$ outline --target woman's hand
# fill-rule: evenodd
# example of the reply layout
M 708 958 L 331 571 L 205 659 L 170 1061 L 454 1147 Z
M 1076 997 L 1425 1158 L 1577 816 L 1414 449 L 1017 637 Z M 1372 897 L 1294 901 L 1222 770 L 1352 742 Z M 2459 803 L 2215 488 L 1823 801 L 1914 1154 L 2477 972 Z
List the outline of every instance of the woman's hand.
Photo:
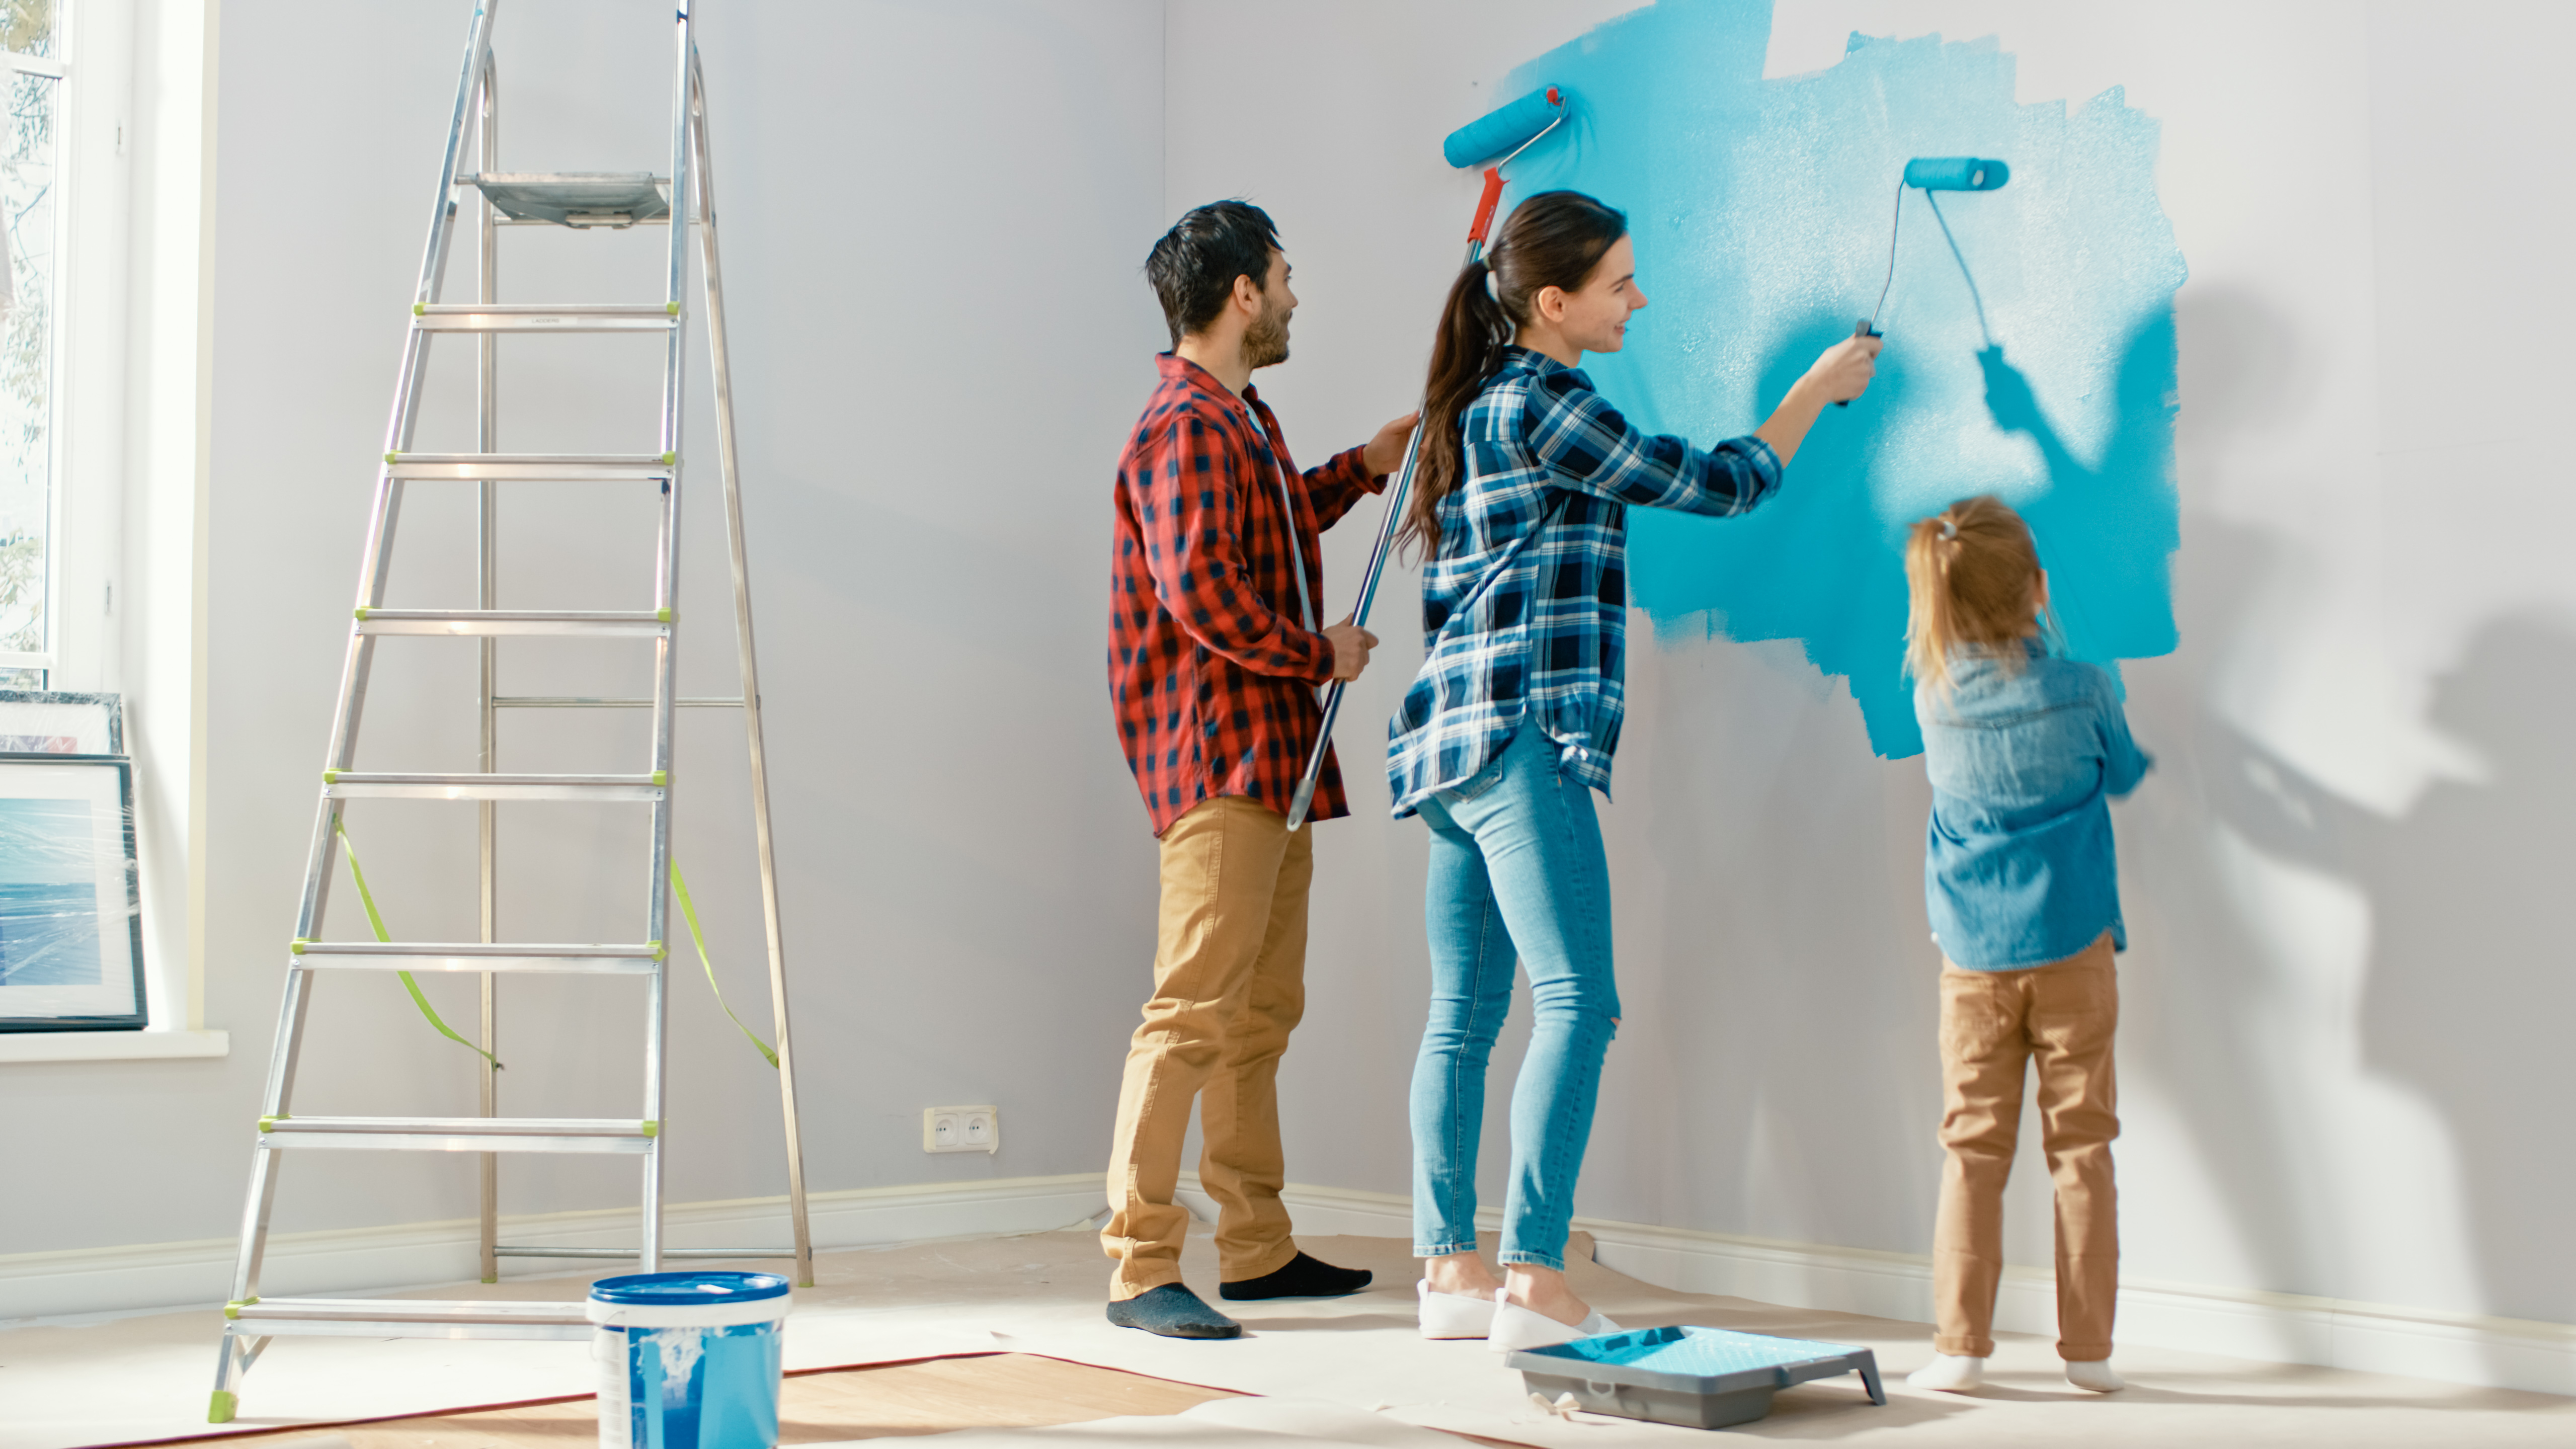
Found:
M 1879 337 L 1855 336 L 1828 348 L 1793 386 L 1778 408 L 1755 433 L 1771 446 L 1784 468 L 1789 463 L 1826 404 L 1860 397 L 1874 377 L 1875 359 L 1884 341 Z
M 1815 388 L 1824 402 L 1843 402 L 1855 399 L 1862 395 L 1874 377 L 1875 359 L 1883 345 L 1883 337 L 1854 336 L 1826 350 L 1809 369 L 1802 382 Z

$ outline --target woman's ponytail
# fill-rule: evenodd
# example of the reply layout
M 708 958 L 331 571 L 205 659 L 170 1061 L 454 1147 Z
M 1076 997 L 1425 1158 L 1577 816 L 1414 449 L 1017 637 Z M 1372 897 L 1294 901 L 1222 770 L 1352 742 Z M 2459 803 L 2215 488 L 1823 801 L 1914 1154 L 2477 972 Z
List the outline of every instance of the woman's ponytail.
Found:
M 1437 557 L 1442 543 L 1438 505 L 1464 482 L 1462 419 L 1467 408 L 1501 369 L 1518 320 L 1527 319 L 1532 298 L 1549 286 L 1570 293 L 1580 290 L 1603 255 L 1626 233 L 1625 215 L 1582 193 L 1562 190 L 1534 194 L 1514 208 L 1488 252 L 1459 273 L 1444 306 L 1432 350 L 1413 491 L 1397 541 L 1420 544 L 1424 557 Z
M 1461 421 L 1464 411 L 1500 367 L 1513 324 L 1497 296 L 1493 270 L 1481 258 L 1460 271 L 1444 306 L 1432 349 L 1416 475 L 1398 543 L 1418 543 L 1425 557 L 1437 556 L 1442 538 L 1437 508 L 1463 478 Z

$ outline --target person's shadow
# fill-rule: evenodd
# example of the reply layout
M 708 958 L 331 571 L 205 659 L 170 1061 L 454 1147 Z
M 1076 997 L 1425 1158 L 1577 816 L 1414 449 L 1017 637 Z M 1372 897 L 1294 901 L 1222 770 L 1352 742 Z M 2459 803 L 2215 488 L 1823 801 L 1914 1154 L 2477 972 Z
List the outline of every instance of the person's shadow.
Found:
M 2404 813 L 2392 816 L 2346 798 L 2231 727 L 2212 721 L 2202 743 L 2209 805 L 2260 852 L 2347 880 L 2369 899 L 2372 945 L 2356 1023 L 2366 1065 L 2399 1081 L 2442 1114 L 2456 1160 L 2421 1167 L 2428 1180 L 2455 1182 L 2479 1277 L 2479 1302 L 2448 1305 L 2503 1316 L 2563 1322 L 2576 1315 L 2576 1254 L 2567 1249 L 2567 1205 L 2576 1199 L 2576 1138 L 2567 1114 L 2576 1097 L 2576 981 L 2557 904 L 2571 861 L 2566 822 L 2576 818 L 2576 772 L 2567 767 L 2563 722 L 2576 712 L 2576 631 L 2564 620 L 2523 614 L 2490 622 L 2436 687 L 2430 722 L 2483 756 L 2487 779 L 2437 781 Z M 2377 1264 L 2347 1296 L 2420 1303 L 2444 1287 L 2444 1263 L 2432 1257 Z M 2344 1211 L 2370 1211 L 2347 1195 Z M 2408 1207 L 2419 1219 L 2438 1204 Z
M 1976 354 L 1986 385 L 1985 403 L 1999 429 L 2031 438 L 2041 456 L 2050 487 L 2021 508 L 2050 574 L 2052 604 L 2074 655 L 2116 669 L 2115 661 L 2169 654 L 2178 644 L 2170 599 L 2170 558 L 2180 543 L 2173 474 L 2175 339 L 2171 313 L 2152 313 L 2129 337 L 2117 376 L 2114 430 L 2095 465 L 2078 458 L 2048 418 L 2025 375 L 2009 363 L 2001 346 L 1989 346 Z

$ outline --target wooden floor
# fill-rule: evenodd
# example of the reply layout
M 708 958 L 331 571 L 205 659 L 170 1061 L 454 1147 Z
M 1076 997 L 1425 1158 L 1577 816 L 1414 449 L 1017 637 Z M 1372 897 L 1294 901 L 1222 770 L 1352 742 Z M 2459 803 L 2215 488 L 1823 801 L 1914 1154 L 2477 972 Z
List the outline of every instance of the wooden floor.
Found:
M 1030 1355 L 998 1354 L 801 1373 L 785 1379 L 781 1404 L 781 1444 L 930 1434 L 958 1429 L 1052 1425 L 1126 1415 L 1175 1414 L 1209 1400 L 1236 1397 L 1230 1392 Z M 594 1400 L 585 1397 L 460 1413 L 162 1442 L 265 1446 L 335 1434 L 355 1449 L 570 1449 L 598 1440 Z

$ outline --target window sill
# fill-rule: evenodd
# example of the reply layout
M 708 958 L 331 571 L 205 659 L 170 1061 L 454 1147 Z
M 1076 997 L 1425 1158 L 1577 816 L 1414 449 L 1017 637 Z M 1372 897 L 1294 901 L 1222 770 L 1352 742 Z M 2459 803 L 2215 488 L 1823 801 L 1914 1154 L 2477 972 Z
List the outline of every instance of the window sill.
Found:
M 222 1057 L 229 1054 L 229 1033 L 221 1030 L 149 1030 L 101 1032 L 0 1032 L 0 1063 Z

